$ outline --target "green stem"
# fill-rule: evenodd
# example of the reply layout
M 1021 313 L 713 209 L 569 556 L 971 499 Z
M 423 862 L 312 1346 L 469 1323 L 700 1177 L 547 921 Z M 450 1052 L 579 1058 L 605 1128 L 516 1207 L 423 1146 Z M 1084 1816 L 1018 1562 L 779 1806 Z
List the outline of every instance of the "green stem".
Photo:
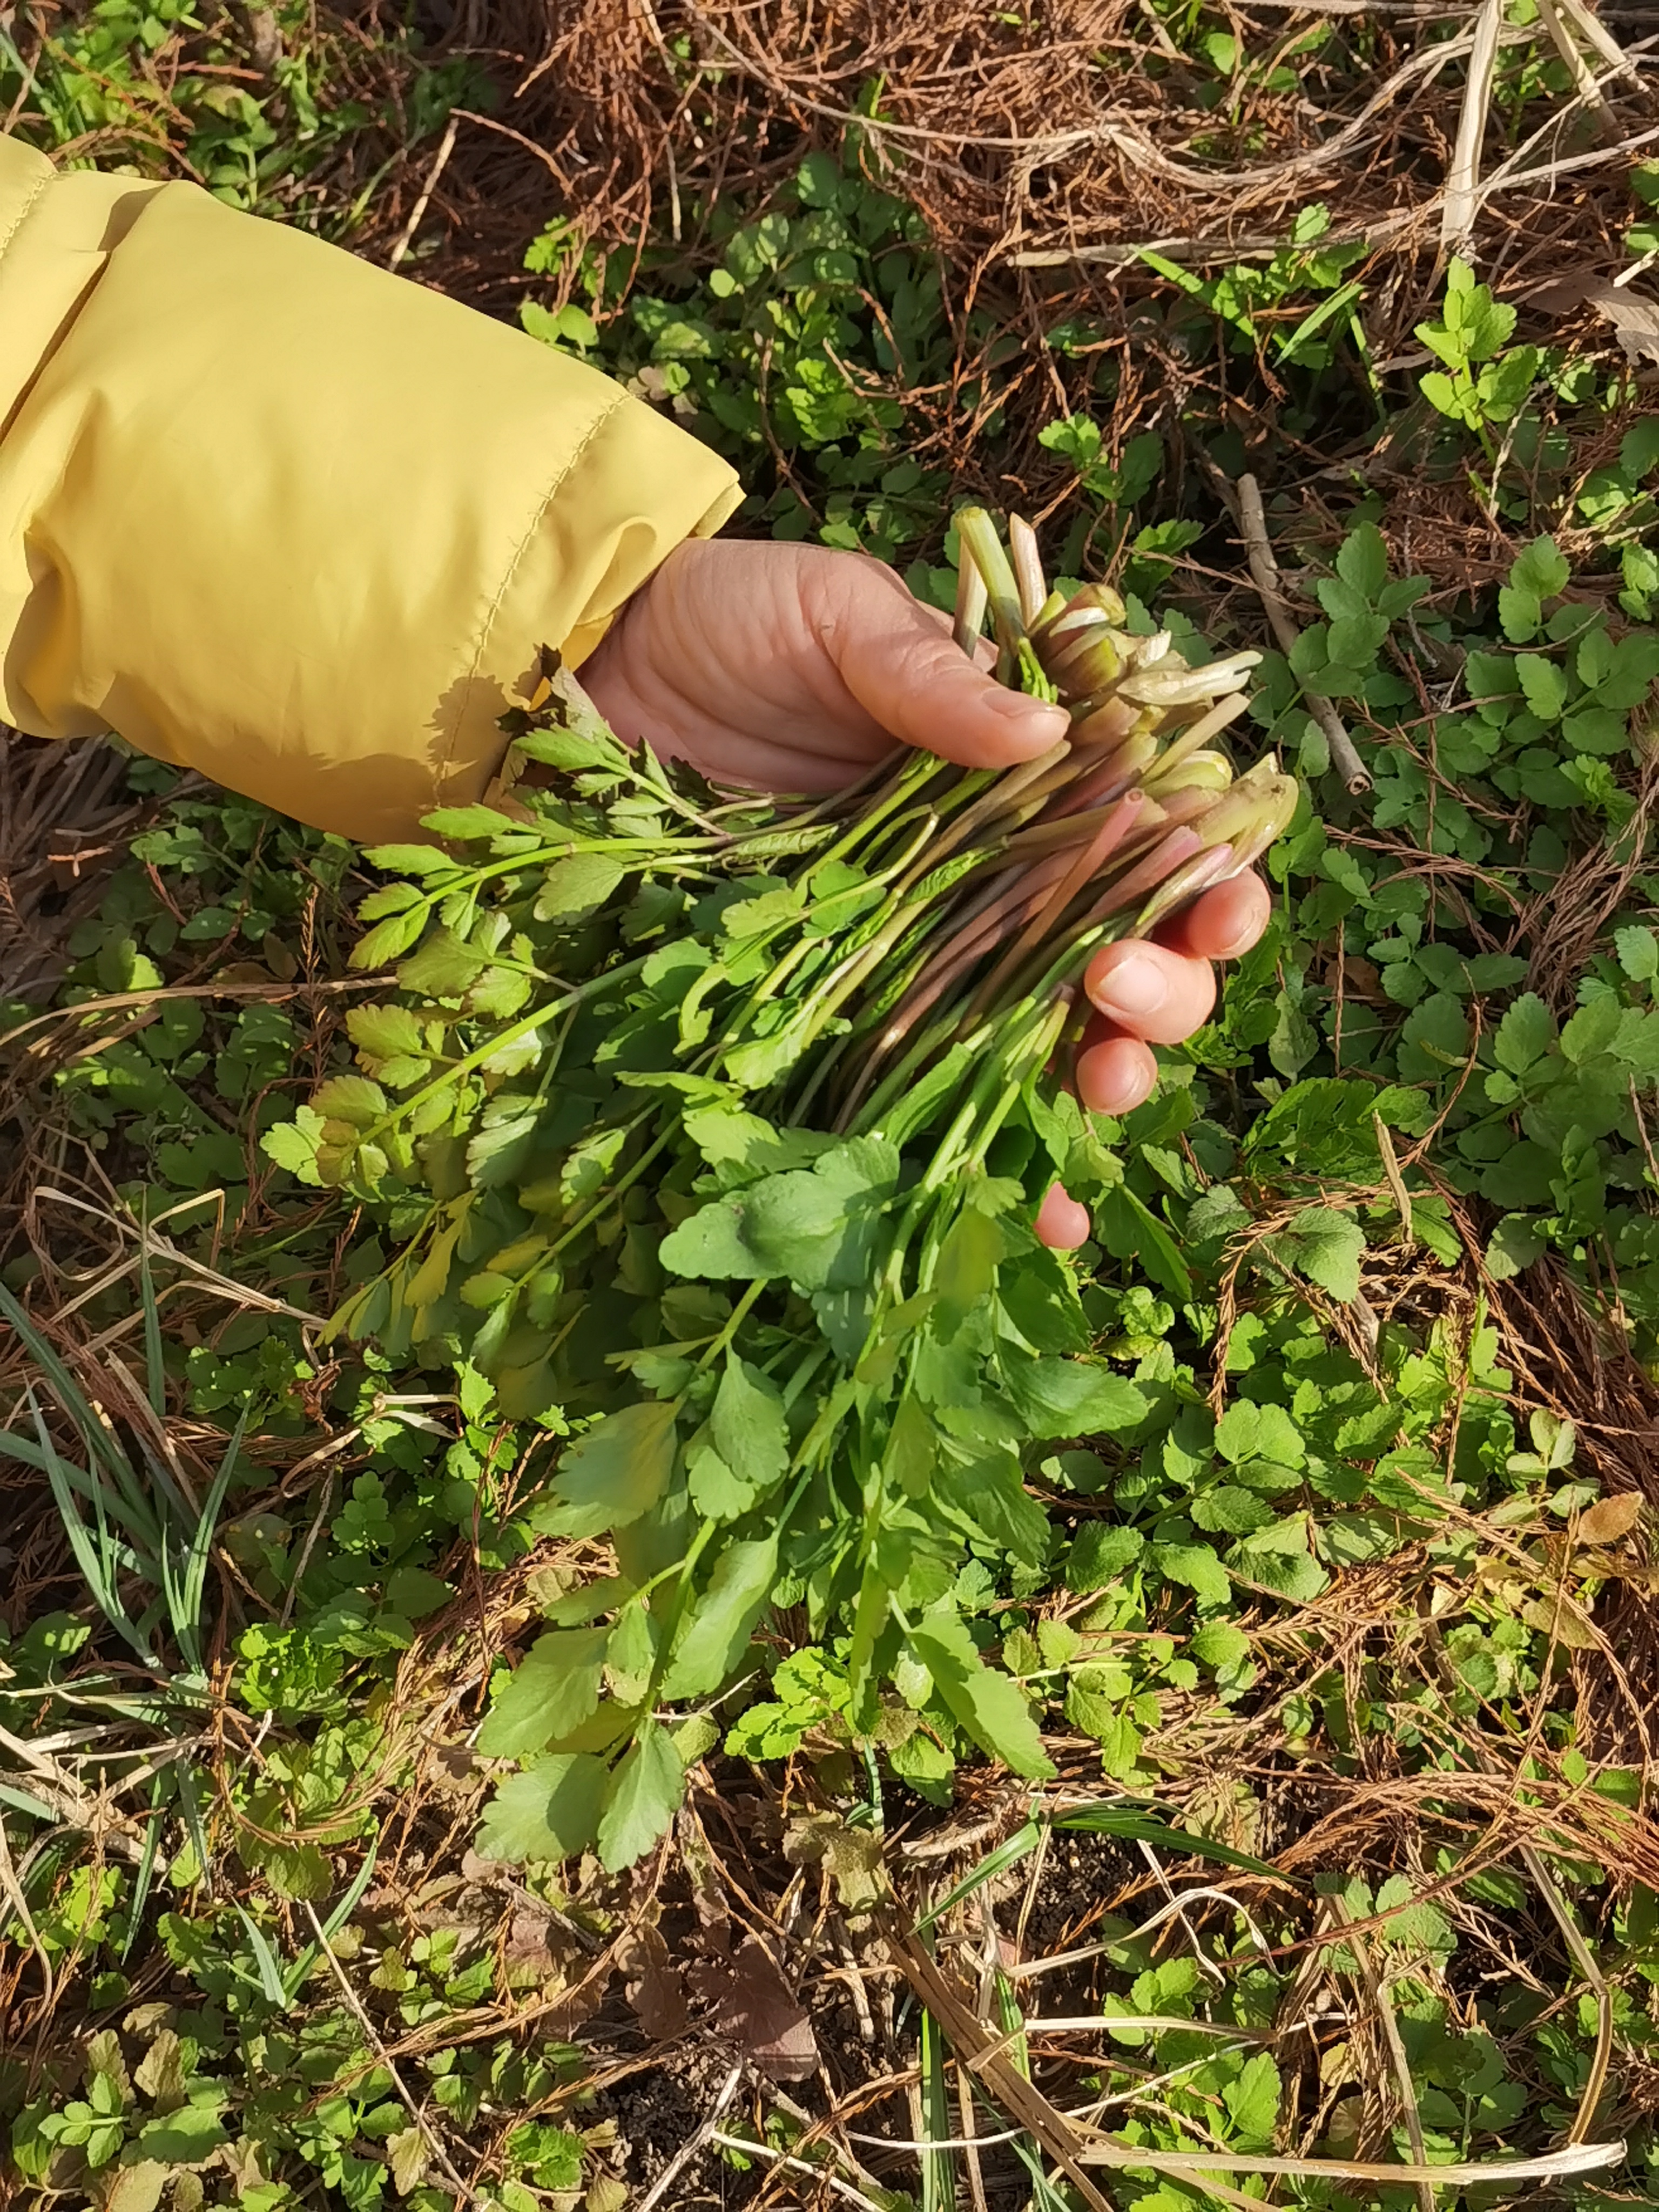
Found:
M 682 1562 L 678 1587 L 663 1624 L 656 1656 L 642 1702 L 644 1711 L 648 1716 L 654 1711 L 659 1687 L 672 1662 L 673 1642 L 690 1594 L 692 1576 L 698 1560 L 720 1524 L 705 1520 L 698 1528 Z
M 763 1278 L 751 1284 L 743 1294 L 722 1329 L 711 1341 L 696 1364 L 696 1371 L 701 1373 L 729 1346 L 738 1329 L 769 1285 Z
M 581 1232 L 599 1218 L 637 1182 L 648 1166 L 673 1140 L 673 1132 L 665 1132 L 643 1152 L 633 1166 L 611 1183 L 586 1213 L 580 1217 L 549 1249 L 542 1266 L 564 1250 Z
M 508 1046 L 530 1035 L 550 1020 L 594 996 L 624 976 L 642 968 L 648 953 L 607 971 L 570 990 L 563 999 L 541 1006 L 517 1020 L 459 1061 L 449 1064 L 443 1072 L 368 1127 L 357 1139 L 360 1145 L 392 1129 L 427 1100 L 453 1086 L 463 1077 L 471 1073 Z

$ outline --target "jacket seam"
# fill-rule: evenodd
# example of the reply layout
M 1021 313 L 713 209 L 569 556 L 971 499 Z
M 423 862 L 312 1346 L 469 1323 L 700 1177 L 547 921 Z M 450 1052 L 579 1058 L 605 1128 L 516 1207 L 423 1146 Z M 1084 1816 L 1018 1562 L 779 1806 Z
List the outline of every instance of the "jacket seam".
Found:
M 25 197 L 11 224 L 0 236 L 0 260 L 3 258 L 15 240 L 24 224 L 48 187 L 55 181 L 55 172 L 49 170 L 46 174 L 37 178 L 32 189 Z
M 498 617 L 525 556 L 559 493 L 574 473 L 600 432 L 625 404 L 628 395 L 618 391 L 594 419 L 546 488 L 510 558 L 479 630 L 477 643 L 439 772 L 440 787 L 447 782 L 453 757 L 465 723 L 467 712 Z

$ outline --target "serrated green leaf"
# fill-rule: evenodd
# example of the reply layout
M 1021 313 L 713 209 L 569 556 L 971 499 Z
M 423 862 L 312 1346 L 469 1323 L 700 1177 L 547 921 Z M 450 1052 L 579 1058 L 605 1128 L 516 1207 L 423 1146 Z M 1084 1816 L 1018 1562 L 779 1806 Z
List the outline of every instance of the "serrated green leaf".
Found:
M 778 1540 L 775 1534 L 760 1540 L 728 1545 L 720 1554 L 707 1589 L 698 1597 L 688 1624 L 675 1648 L 663 1686 L 663 1695 L 672 1700 L 704 1695 L 723 1688 L 739 1666 L 754 1630 L 771 1599 L 778 1572 Z
M 367 848 L 362 856 L 370 865 L 389 874 L 427 878 L 458 872 L 454 857 L 436 846 L 415 843 L 393 843 Z
M 329 1079 L 314 1091 L 311 1103 L 313 1111 L 326 1120 L 344 1122 L 357 1129 L 367 1128 L 386 1114 L 388 1104 L 385 1093 L 379 1085 L 364 1077 L 343 1075 Z
M 913 1656 L 931 1675 L 936 1693 L 960 1727 L 986 1752 L 1025 1778 L 1047 1779 L 1056 1771 L 1043 1747 L 1041 1734 L 1022 1693 L 1011 1678 L 988 1667 L 981 1657 L 965 1624 L 952 1613 L 929 1613 L 914 1623 L 907 1640 Z
M 1235 1484 L 1219 1484 L 1194 1496 L 1188 1510 L 1194 1524 L 1207 1533 L 1247 1534 L 1270 1525 L 1275 1518 L 1273 1510 L 1250 1491 Z
M 426 1047 L 422 1028 L 415 1015 L 404 1007 L 387 1005 L 356 1006 L 348 1010 L 345 1018 L 346 1031 L 359 1051 L 374 1060 L 389 1060 L 401 1056 L 418 1058 L 425 1055 Z
M 1659 975 L 1659 935 L 1645 926 L 1632 925 L 1614 931 L 1614 943 L 1620 963 L 1626 975 L 1636 981 L 1650 981 Z
M 625 869 L 608 854 L 592 853 L 574 854 L 555 862 L 546 872 L 534 903 L 533 918 L 540 922 L 572 921 L 586 915 L 605 903 L 624 879 Z
M 1302 1210 L 1271 1240 L 1274 1255 L 1344 1303 L 1351 1303 L 1359 1293 L 1359 1261 L 1365 1248 L 1364 1231 L 1352 1216 L 1329 1206 L 1316 1206 Z
M 1551 536 L 1540 536 L 1517 557 L 1510 570 L 1510 584 L 1516 588 L 1530 592 L 1540 600 L 1556 597 L 1565 591 L 1571 575 L 1569 563 Z
M 205 2162 L 217 2146 L 229 2140 L 222 2119 L 222 2093 L 207 2101 L 192 2101 L 150 2120 L 140 2131 L 137 2139 L 141 2157 L 178 2166 L 190 2166 Z
M 738 1479 L 759 1494 L 782 1480 L 788 1469 L 791 1455 L 787 1416 L 778 1387 L 759 1368 L 730 1352 L 709 1417 L 714 1443 L 722 1459 Z
M 1330 663 L 1346 669 L 1361 672 L 1373 662 L 1389 635 L 1389 624 L 1386 617 L 1368 613 L 1340 619 L 1330 625 L 1328 644 Z
M 1273 2056 L 1261 2051 L 1246 2059 L 1234 2079 L 1223 2084 L 1222 2095 L 1240 2148 L 1253 2151 L 1267 2150 L 1273 2146 L 1281 2096 L 1281 2082 Z
M 1191 1636 L 1185 1649 L 1191 1658 L 1218 1673 L 1230 1672 L 1243 1665 L 1249 1658 L 1250 1646 L 1247 1635 L 1233 1623 L 1220 1620 L 1206 1623 Z
M 1024 1359 L 1011 1355 L 1005 1362 L 1005 1387 L 1034 1437 L 1042 1440 L 1119 1433 L 1133 1426 L 1146 1412 L 1145 1396 L 1133 1384 L 1100 1364 L 1059 1358 Z
M 1486 1267 L 1498 1283 L 1508 1283 L 1548 1251 L 1548 1237 L 1523 1214 L 1505 1214 L 1486 1241 Z
M 405 991 L 441 1000 L 459 1000 L 474 983 L 487 964 L 483 955 L 457 937 L 447 926 L 433 932 L 398 970 L 398 983 Z
M 1541 998 L 1528 993 L 1513 1001 L 1505 1012 L 1494 1041 L 1494 1054 L 1499 1066 L 1516 1073 L 1522 1073 L 1545 1056 L 1557 1039 L 1555 1018 Z
M 1229 1407 L 1216 1425 L 1214 1441 L 1217 1452 L 1234 1466 L 1255 1459 L 1267 1460 L 1290 1469 L 1302 1467 L 1305 1455 L 1302 1437 L 1288 1410 L 1276 1403 L 1240 1399 Z
M 540 1759 L 503 1781 L 486 1807 L 474 1847 L 482 1858 L 516 1863 L 534 1861 L 558 1862 L 591 1847 L 597 1837 L 602 1797 L 610 1778 L 603 1761 L 592 1753 L 558 1753 Z
M 1614 645 L 1609 672 L 1596 687 L 1596 697 L 1603 706 L 1626 712 L 1645 703 L 1656 678 L 1659 676 L 1659 639 L 1650 631 L 1638 630 L 1625 636 Z
M 1152 1548 L 1152 1562 L 1164 1578 L 1191 1589 L 1201 1608 L 1219 1607 L 1231 1602 L 1231 1580 L 1212 1547 L 1160 1544 Z
M 1377 1931 L 1378 1938 L 1387 1944 L 1448 1956 L 1456 1949 L 1457 1937 L 1450 1922 L 1432 1899 L 1418 1899 L 1411 1877 L 1402 1874 L 1389 1877 L 1377 1890 L 1374 1909 L 1376 1915 L 1388 1917 Z
M 570 729 L 553 728 L 526 731 L 515 740 L 515 749 L 527 758 L 573 774 L 592 769 L 621 767 L 624 757 L 621 746 L 609 735 L 580 733 Z
M 1146 1541 L 1140 1531 L 1132 1526 L 1118 1526 L 1102 1521 L 1085 1522 L 1066 1553 L 1064 1573 L 1066 1589 L 1080 1595 L 1109 1588 L 1139 1559 Z
M 950 1464 L 934 1477 L 935 1493 L 1012 1555 L 1027 1565 L 1040 1565 L 1048 1549 L 1049 1523 L 1043 1508 L 1024 1489 L 1018 1462 L 1009 1453 L 990 1455 L 966 1465 Z
M 1387 548 L 1381 532 L 1374 522 L 1362 522 L 1350 531 L 1338 550 L 1335 565 L 1339 577 L 1373 604 L 1389 581 Z
M 1516 672 L 1529 709 L 1547 722 L 1559 720 L 1569 695 L 1568 678 L 1558 664 L 1532 653 L 1516 655 Z
M 539 1638 L 495 1700 L 480 1729 L 477 1747 L 487 1757 L 520 1757 L 539 1750 L 587 1720 L 599 1707 L 609 1629 L 608 1626 L 556 1630 Z
M 685 1771 L 670 1733 L 653 1719 L 644 1721 L 636 1739 L 608 1779 L 598 1827 L 599 1853 L 605 1870 L 614 1873 L 636 1863 L 668 1831 L 684 1795 Z
M 947 1234 L 939 1250 L 931 1285 L 946 1304 L 963 1312 L 969 1311 L 989 1294 L 997 1279 L 998 1268 L 1006 1249 L 1003 1231 L 994 1218 L 972 1206 L 964 1208 Z
M 696 1510 L 707 1519 L 722 1522 L 738 1519 L 755 1507 L 758 1496 L 753 1486 L 739 1479 L 717 1451 L 705 1441 L 699 1440 L 688 1446 L 686 1462 L 690 1495 Z
M 439 808 L 422 817 L 422 826 L 431 830 L 439 836 L 459 842 L 490 840 L 503 834 L 522 836 L 526 824 L 483 804 L 472 804 L 460 806 Z
M 1537 595 L 1532 592 L 1513 586 L 1500 587 L 1498 598 L 1500 620 L 1505 636 L 1512 642 L 1525 643 L 1535 637 L 1542 619 L 1541 607 Z
M 540 1533 L 573 1537 L 592 1536 L 632 1523 L 659 1504 L 672 1474 L 677 1447 L 673 1406 L 647 1400 L 607 1416 L 567 1449 L 559 1466 L 553 1497 L 532 1507 L 528 1518 Z
M 1567 1060 L 1576 1064 L 1584 1063 L 1607 1049 L 1619 1034 L 1626 1011 L 1613 991 L 1606 991 L 1580 1007 L 1565 1024 L 1560 1033 L 1561 1049 Z
M 308 1105 L 297 1109 L 294 1121 L 277 1123 L 264 1133 L 260 1146 L 273 1163 L 313 1186 L 319 1182 L 317 1163 L 319 1147 L 322 1139 L 322 1118 Z
M 1163 1223 L 1126 1185 L 1121 1183 L 1103 1193 L 1096 1207 L 1097 1231 L 1108 1250 L 1116 1258 L 1134 1260 L 1146 1275 L 1179 1305 L 1189 1303 L 1194 1293 L 1190 1276 L 1183 1255 Z

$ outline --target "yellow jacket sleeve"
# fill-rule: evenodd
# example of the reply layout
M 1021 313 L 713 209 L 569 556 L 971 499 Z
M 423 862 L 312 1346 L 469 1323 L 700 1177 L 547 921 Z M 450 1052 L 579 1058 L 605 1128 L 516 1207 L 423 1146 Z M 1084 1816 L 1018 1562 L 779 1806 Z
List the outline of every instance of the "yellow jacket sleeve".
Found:
M 504 750 L 497 721 L 547 642 L 579 663 L 624 600 L 684 537 L 716 529 L 738 502 L 732 471 L 697 441 L 601 375 L 477 313 L 307 237 L 230 210 L 197 187 L 67 172 L 15 140 L 0 139 L 0 715 L 34 735 L 62 738 L 105 731 L 310 823 L 367 841 L 408 834 L 422 811 L 481 795 Z

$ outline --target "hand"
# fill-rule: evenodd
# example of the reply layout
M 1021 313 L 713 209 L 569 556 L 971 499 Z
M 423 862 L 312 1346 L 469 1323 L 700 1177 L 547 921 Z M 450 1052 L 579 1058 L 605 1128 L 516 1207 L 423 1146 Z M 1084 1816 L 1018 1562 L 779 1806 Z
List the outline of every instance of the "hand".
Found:
M 915 600 L 893 570 L 866 556 L 815 546 L 718 540 L 683 543 L 631 601 L 580 672 L 582 684 L 620 736 L 685 758 L 716 779 L 787 792 L 829 792 L 853 781 L 900 742 L 972 767 L 1008 766 L 1041 753 L 1066 732 L 1065 711 L 1001 687 L 955 646 L 946 617 Z M 1147 944 L 1128 941 L 1103 949 L 1089 965 L 1085 986 L 1097 1010 L 1076 1059 L 1076 1089 L 1095 1111 L 1126 1114 L 1151 1094 L 1158 1071 L 1150 1045 L 1179 1043 L 1207 1019 L 1216 997 L 1212 960 L 1240 955 L 1259 939 L 1270 910 L 1266 886 L 1253 873 L 1213 888 Z M 1060 1249 L 1080 1244 L 1090 1232 L 1087 1212 L 1055 1185 L 1037 1213 L 1037 1234 Z
M 1044 751 L 1067 732 L 1066 711 L 997 685 L 955 646 L 946 617 L 915 600 L 894 571 L 868 556 L 815 546 L 717 540 L 682 543 L 629 605 L 580 672 L 580 681 L 620 737 L 688 758 L 712 778 L 780 792 L 830 793 L 855 780 L 900 741 L 972 767 L 1006 767 Z

